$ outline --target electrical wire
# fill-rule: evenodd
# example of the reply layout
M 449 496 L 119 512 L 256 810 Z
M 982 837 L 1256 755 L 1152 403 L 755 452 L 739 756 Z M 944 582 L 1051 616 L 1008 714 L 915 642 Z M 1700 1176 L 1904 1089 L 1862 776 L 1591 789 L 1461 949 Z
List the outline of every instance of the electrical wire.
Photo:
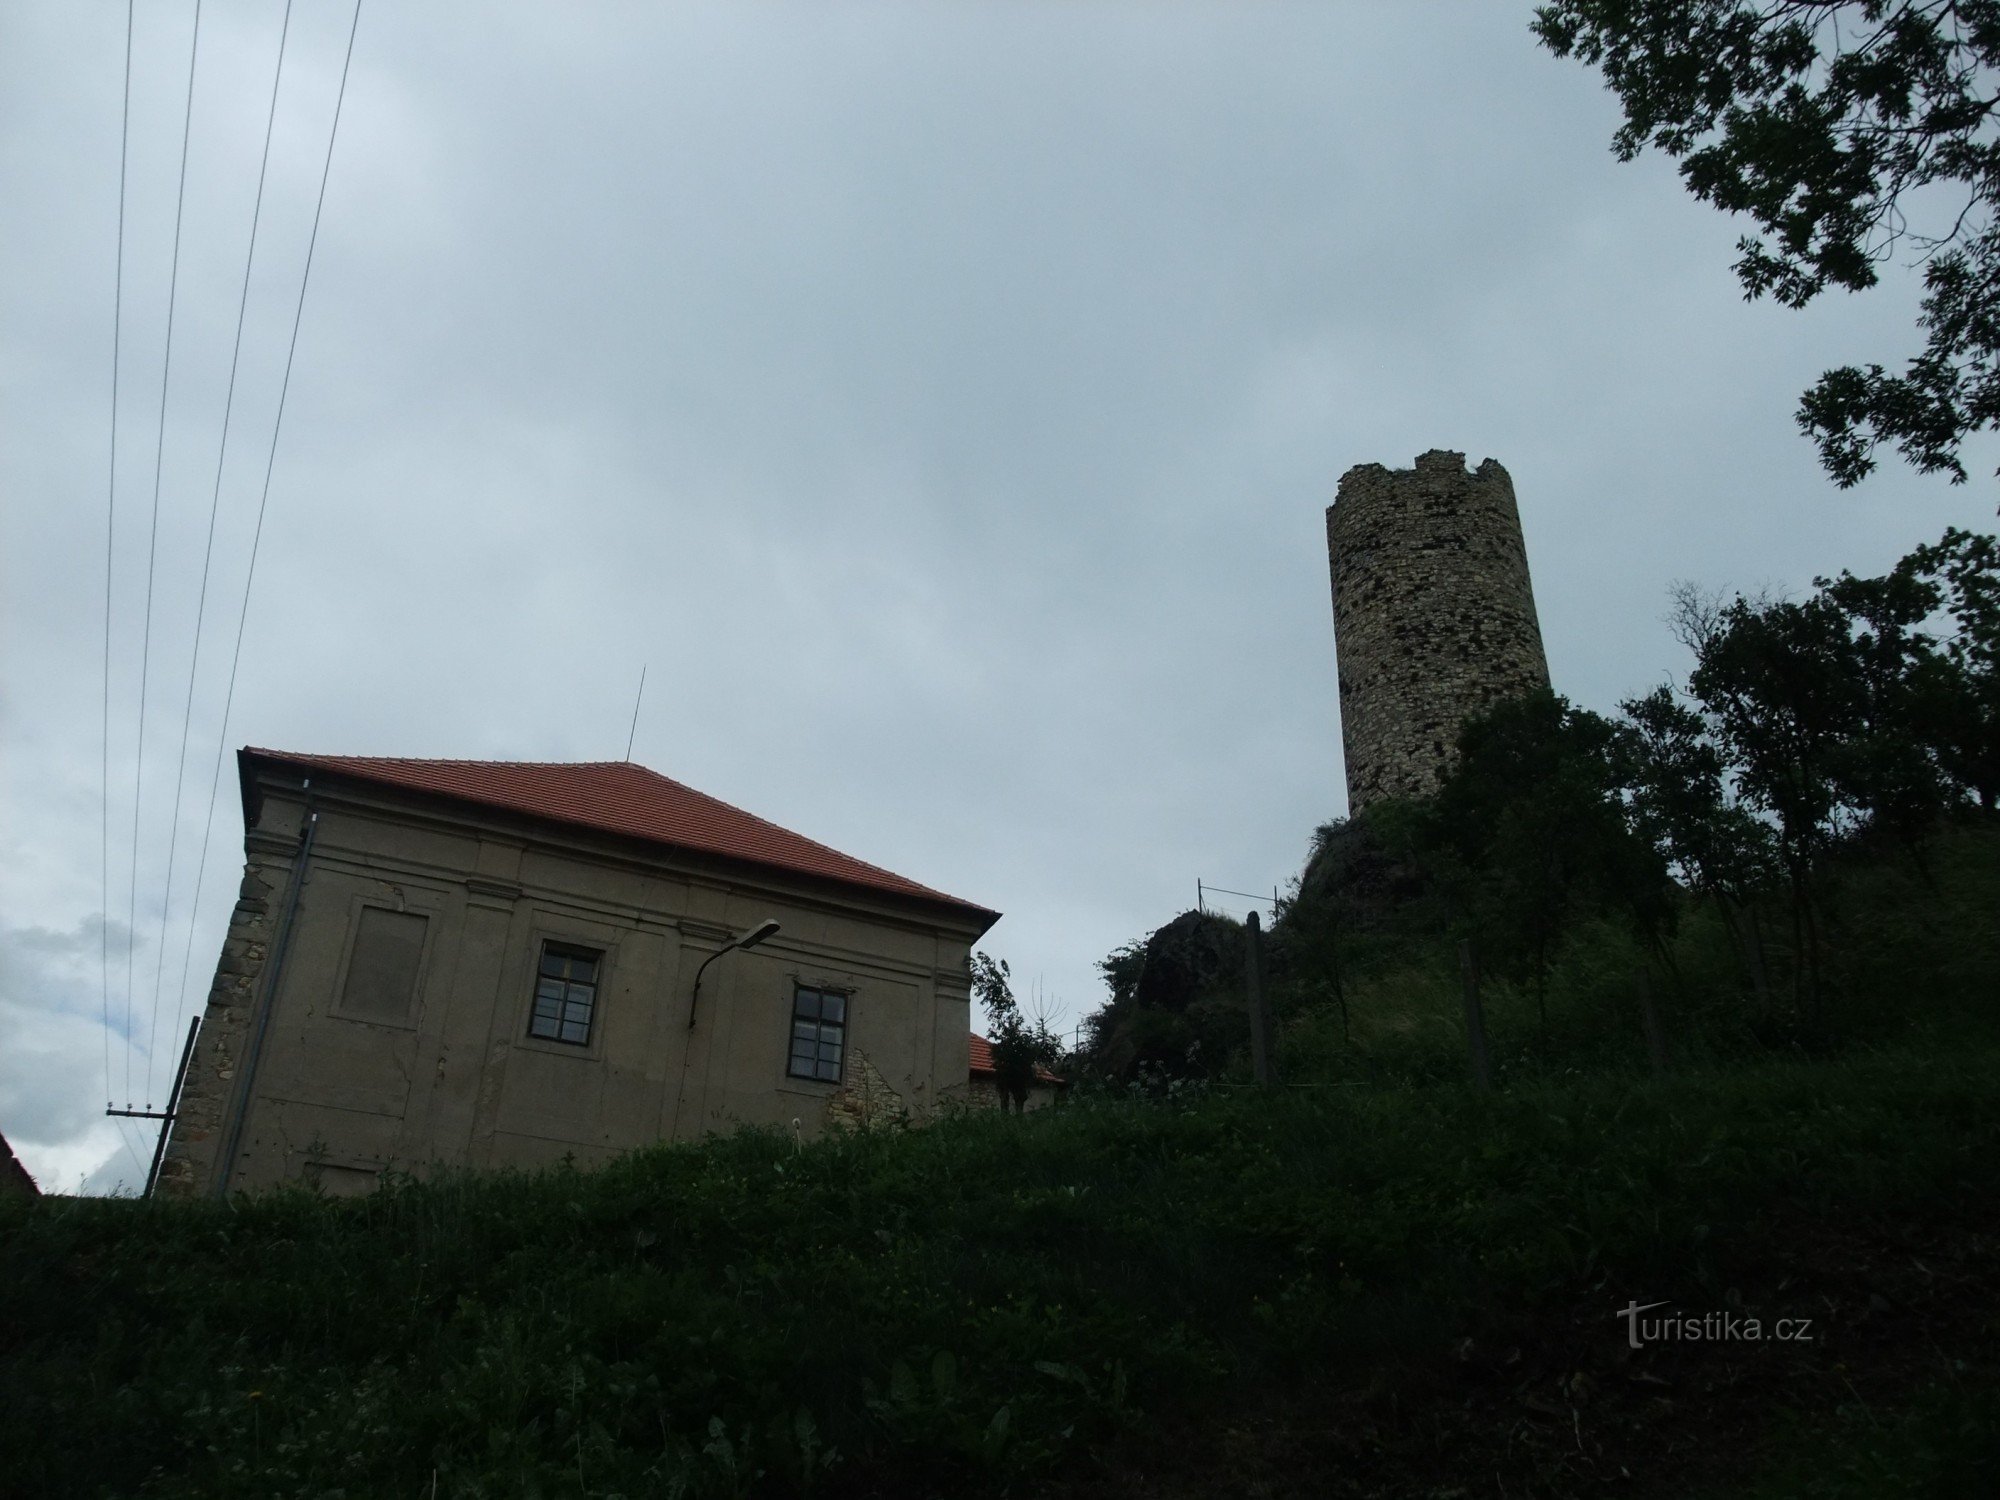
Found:
M 184 1005 L 190 955 L 198 912 L 202 873 L 205 868 L 241 653 L 277 451 L 302 318 L 350 70 L 363 0 L 356 0 L 352 19 L 299 291 L 258 510 L 218 740 L 208 808 L 189 919 L 189 939 L 185 952 L 180 994 Z
M 146 1164 L 137 1147 L 133 1145 L 129 1128 L 130 1122 L 121 1118 L 118 1122 L 120 1143 L 139 1171 L 142 1181 L 146 1173 Z
M 191 40 L 168 303 L 152 511 L 139 700 L 131 861 L 131 891 L 128 907 L 126 1032 L 126 1088 L 128 1108 L 131 1102 L 131 1020 L 140 816 L 143 785 L 145 715 L 150 657 L 150 632 L 155 575 L 159 505 L 179 257 L 185 195 L 186 169 L 189 142 L 202 0 L 196 0 Z M 153 1039 L 148 1039 L 146 1088 L 150 1095 Z M 152 1024 L 152 1037 L 157 1037 L 157 1013 Z
M 171 820 L 166 884 L 161 914 L 152 1007 L 157 1025 L 165 953 L 167 947 L 180 816 L 205 609 L 237 377 L 272 141 L 292 3 L 286 0 L 253 213 L 253 219 L 243 278 L 211 503 L 191 657 Z M 151 1056 L 149 1048 L 148 1091 L 152 1085 Z M 174 1020 L 179 1021 L 180 1005 L 177 1000 Z
M 132 48 L 135 0 L 128 0 L 124 74 L 124 99 L 121 116 L 121 144 L 114 305 L 114 329 L 107 495 L 107 527 L 105 581 L 101 781 L 101 883 L 100 944 L 102 1019 L 106 1108 L 112 1108 L 111 1022 L 109 984 L 109 853 L 110 819 L 109 790 L 110 685 L 118 398 L 122 332 L 122 273 L 129 131 Z

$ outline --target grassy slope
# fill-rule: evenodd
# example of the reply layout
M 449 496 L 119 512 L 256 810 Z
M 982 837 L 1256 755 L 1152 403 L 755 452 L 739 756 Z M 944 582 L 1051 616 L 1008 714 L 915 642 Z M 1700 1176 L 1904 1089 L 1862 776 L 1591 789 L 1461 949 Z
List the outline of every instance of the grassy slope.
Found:
M 1304 973 L 1286 994 L 1285 1091 L 1228 1089 L 1169 1104 L 1104 1099 L 1021 1120 L 987 1118 L 806 1146 L 758 1135 L 640 1153 L 598 1173 L 408 1181 L 361 1203 L 283 1195 L 225 1205 L 59 1200 L 0 1208 L 0 1492 L 44 1495 L 604 1495 L 1044 1489 L 1160 1495 L 1286 1491 L 1307 1473 L 1327 1492 L 1738 1495 L 1969 1494 L 1965 1476 L 1998 1467 L 2000 1246 L 1999 840 L 1989 833 L 1941 843 L 1929 882 L 1888 861 L 1854 867 L 1831 893 L 1828 965 L 1833 1056 L 1800 1053 L 1782 996 L 1759 1012 L 1711 915 L 1691 913 L 1679 941 L 1680 984 L 1661 993 L 1683 1072 L 1643 1079 L 1630 943 L 1607 922 L 1586 930 L 1557 967 L 1546 1038 L 1526 995 L 1489 983 L 1489 1027 L 1508 1087 L 1493 1099 L 1466 1091 L 1451 945 L 1407 936 L 1349 966 L 1351 1042 Z M 1815 1317 L 1822 1335 L 1810 1346 L 1625 1347 L 1618 1307 L 1670 1298 L 1681 1308 Z
M 230 1206 L 51 1200 L 8 1215 L 0 1244 L 0 1439 L 21 1494 L 426 1494 L 452 1495 L 726 1493 L 773 1487 L 976 1489 L 1047 1480 L 1169 1494 L 1182 1477 L 1308 1460 L 1323 1472 L 1367 1432 L 1354 1492 L 1414 1493 L 1457 1472 L 1429 1433 L 1445 1413 L 1456 1449 L 1554 1493 L 1582 1493 L 1619 1468 L 1653 1465 L 1680 1494 L 1735 1473 L 1700 1446 L 1660 1445 L 1704 1409 L 1682 1348 L 1627 1355 L 1615 1311 L 1631 1299 L 1820 1316 L 1826 1340 L 1780 1369 L 1801 1393 L 1838 1363 L 1902 1369 L 1901 1379 L 1992 1388 L 1991 1285 L 1976 1253 L 2000 1228 L 2000 1054 L 1985 1047 L 1738 1067 L 1657 1084 L 1607 1075 L 1478 1099 L 1457 1088 L 1226 1093 L 1177 1108 L 1122 1102 L 806 1146 L 761 1136 L 641 1153 L 604 1171 L 411 1183 L 358 1203 L 280 1195 Z M 1872 1289 L 1917 1260 L 1950 1302 L 1976 1282 L 1987 1299 L 1949 1356 L 1885 1359 Z M 1658 1390 L 1642 1377 L 1654 1359 L 1683 1393 L 1678 1417 L 1636 1422 Z M 1742 1434 L 1746 1464 L 1770 1438 L 1762 1415 Z M 1245 1425 L 1265 1424 L 1248 1461 L 1228 1446 Z M 1837 1414 L 1829 1399 L 1799 1397 L 1800 1422 Z M 1896 1286 L 1894 1308 L 1917 1308 L 1926 1293 Z

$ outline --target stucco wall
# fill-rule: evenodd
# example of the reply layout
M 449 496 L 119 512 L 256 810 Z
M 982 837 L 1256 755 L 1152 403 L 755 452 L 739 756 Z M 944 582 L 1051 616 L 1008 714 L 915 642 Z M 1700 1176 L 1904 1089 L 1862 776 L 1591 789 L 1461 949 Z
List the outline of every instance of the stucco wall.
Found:
M 1348 470 L 1326 515 L 1334 614 L 1345 771 L 1350 815 L 1382 797 L 1427 796 L 1437 789 L 1465 717 L 1550 684 L 1514 491 L 1506 469 L 1490 458 L 1468 473 L 1462 453 L 1434 450 L 1418 457 L 1413 470 L 1391 470 L 1373 463 Z
M 646 851 L 351 785 L 315 783 L 269 769 L 259 774 L 260 808 L 246 840 L 250 864 L 163 1169 L 164 1192 L 209 1191 L 240 1112 L 240 1143 L 227 1184 L 233 1190 L 311 1176 L 332 1191 L 364 1190 L 385 1166 L 420 1171 L 434 1163 L 488 1167 L 598 1161 L 640 1144 L 757 1122 L 814 1133 L 834 1121 L 933 1114 L 942 1090 L 963 1091 L 968 1069 L 970 921 L 925 907 Z M 370 907 L 426 918 L 408 1021 L 363 1020 L 341 1011 L 360 913 Z M 529 1036 L 537 962 L 545 939 L 602 953 L 589 1045 L 584 1047 Z M 834 1084 L 786 1077 L 795 984 L 849 993 L 842 1078 Z M 709 964 L 690 1031 L 690 990 L 697 966 L 725 940 L 770 916 L 782 924 L 777 936 Z M 312 846 L 297 870 L 309 820 Z

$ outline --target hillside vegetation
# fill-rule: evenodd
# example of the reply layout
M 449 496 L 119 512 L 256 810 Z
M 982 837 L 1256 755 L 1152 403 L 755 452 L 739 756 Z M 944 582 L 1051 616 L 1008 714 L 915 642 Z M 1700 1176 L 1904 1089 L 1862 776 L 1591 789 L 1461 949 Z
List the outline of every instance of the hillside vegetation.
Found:
M 1888 861 L 1845 871 L 1827 940 L 1840 1040 L 1814 1053 L 1698 1006 L 1674 1012 L 1675 1068 L 1653 1079 L 1635 1016 L 1603 995 L 1629 978 L 1630 939 L 1612 926 L 1580 938 L 1549 986 L 1546 1034 L 1527 993 L 1493 992 L 1499 1091 L 1468 1089 L 1448 952 L 1388 943 L 1347 967 L 1350 1022 L 1291 993 L 1278 1090 L 1221 1081 L 1089 1090 L 1061 1109 L 808 1142 L 757 1133 L 643 1151 L 600 1171 L 399 1179 L 368 1200 L 324 1200 L 302 1189 L 227 1204 L 53 1199 L 11 1208 L 0 1230 L 0 1444 L 19 1494 L 249 1496 L 999 1493 L 1240 1494 L 1330 1472 L 1329 1494 L 1446 1494 L 1474 1466 L 1523 1494 L 1756 1494 L 1976 1493 L 1960 1480 L 2000 1457 L 2000 1300 L 2000 1032 L 1993 1007 L 2000 834 L 1972 829 L 1938 841 L 1931 884 Z M 1663 1301 L 1688 1310 L 1816 1319 L 1812 1343 L 1627 1346 L 1622 1307 Z M 1686 992 L 1704 994 L 1700 951 L 1725 964 L 1728 944 L 1693 921 L 1682 933 Z
M 1479 1096 L 1458 1086 L 1217 1092 L 1184 1105 L 1107 1098 L 1022 1119 L 999 1116 L 805 1145 L 759 1134 L 641 1152 L 601 1172 L 405 1180 L 364 1201 L 326 1201 L 299 1190 L 225 1204 L 53 1199 L 11 1210 L 0 1239 L 0 1428 L 12 1493 L 44 1495 L 605 1495 L 1006 1491 L 1202 1492 L 1202 1476 L 1307 1452 L 1356 1468 L 1334 1492 L 1421 1494 L 1468 1457 L 1546 1493 L 1582 1494 L 1619 1471 L 1653 1472 L 1674 1495 L 1784 1457 L 1785 1430 L 1767 1398 L 1745 1411 L 1726 1392 L 1778 1367 L 1795 1422 L 1834 1421 L 1851 1399 L 1993 1413 L 1992 1247 L 2000 1225 L 2000 1051 L 1991 1042 L 1695 1073 L 1663 1084 L 1612 1074 Z M 1618 1310 L 1633 1301 L 1819 1319 L 1814 1345 L 1627 1349 Z M 1711 1420 L 1745 1432 L 1741 1452 L 1718 1452 L 1703 1437 Z
M 1990 852 L 2000 829 L 2000 540 L 1953 530 L 1877 578 L 1820 579 L 1805 600 L 1722 600 L 1680 587 L 1671 620 L 1693 659 L 1684 685 L 1662 684 L 1603 717 L 1547 692 L 1506 703 L 1463 725 L 1454 763 L 1431 799 L 1381 802 L 1318 830 L 1290 898 L 1277 904 L 1266 953 L 1270 993 L 1282 1027 L 1281 1059 L 1294 1081 L 1395 1081 L 1467 1076 L 1465 974 L 1472 971 L 1502 1075 L 1632 1064 L 1662 1050 L 1683 1060 L 1828 1052 L 1857 1041 L 1980 1020 L 2000 986 L 2000 902 Z M 1155 1086 L 1244 1076 L 1246 933 L 1232 918 L 1192 911 L 1111 954 L 1101 965 L 1110 994 L 1077 1064 L 1094 1075 Z M 1646 996 L 1654 1015 L 1655 1046 L 1641 1039 Z
M 800 1142 L 757 1132 L 637 1152 L 601 1170 L 395 1178 L 361 1201 L 290 1190 L 225 1202 L 0 1201 L 0 1491 L 39 1496 L 1206 1495 L 1820 1497 L 1992 1494 L 2000 1467 L 2000 824 L 2000 590 L 1991 540 L 1951 534 L 1885 579 L 1827 582 L 1805 605 L 1684 602 L 1696 672 L 1602 720 L 1548 695 L 1468 725 L 1440 796 L 1323 827 L 1267 944 L 1280 1083 L 1252 1087 L 1245 1057 L 1244 927 L 1190 912 L 1105 961 L 1109 992 L 1063 1106 Z M 1008 1067 L 1028 1078 L 1055 1040 L 1013 1005 L 1004 964 L 980 956 L 973 973 Z M 1462 965 L 1470 958 L 1492 1046 L 1493 1089 L 1469 1085 Z M 1637 1305 L 1738 1328 L 1736 1337 L 1630 1337 Z

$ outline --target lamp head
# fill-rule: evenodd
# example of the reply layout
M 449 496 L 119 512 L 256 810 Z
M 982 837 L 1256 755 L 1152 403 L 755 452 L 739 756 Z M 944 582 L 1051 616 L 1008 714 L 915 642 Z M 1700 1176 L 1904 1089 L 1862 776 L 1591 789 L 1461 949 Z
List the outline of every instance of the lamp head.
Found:
M 753 929 L 742 936 L 732 946 L 738 949 L 749 949 L 761 943 L 780 931 L 780 924 L 774 919 L 766 919 Z

